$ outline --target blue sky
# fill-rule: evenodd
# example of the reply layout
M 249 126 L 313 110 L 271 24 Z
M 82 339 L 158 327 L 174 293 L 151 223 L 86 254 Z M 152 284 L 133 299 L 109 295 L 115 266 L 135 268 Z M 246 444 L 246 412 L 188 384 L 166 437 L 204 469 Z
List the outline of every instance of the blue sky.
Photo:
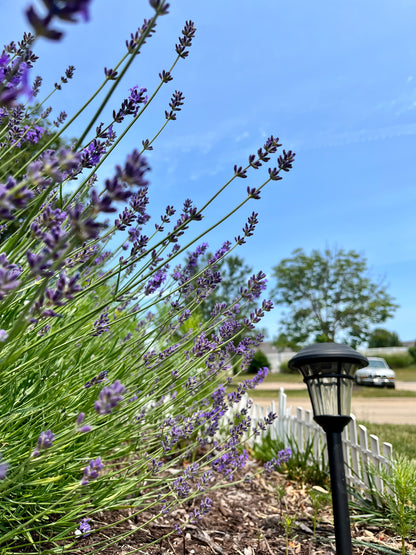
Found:
M 110 176 L 115 163 L 121 163 L 128 152 L 157 130 L 173 89 L 183 90 L 186 98 L 182 112 L 159 139 L 151 156 L 151 208 L 157 216 L 167 204 L 179 205 L 190 196 L 198 207 L 231 176 L 234 164 L 245 165 L 248 155 L 256 150 L 270 134 L 280 137 L 284 147 L 297 152 L 294 168 L 283 181 L 270 183 L 261 200 L 252 202 L 208 239 L 212 249 L 237 235 L 252 209 L 259 213 L 260 222 L 255 235 L 238 253 L 255 269 L 270 273 L 273 266 L 300 246 L 306 251 L 328 247 L 354 249 L 366 256 L 373 279 L 383 279 L 400 306 L 394 318 L 382 325 L 406 340 L 415 339 L 416 287 L 415 160 L 416 110 L 416 39 L 414 35 L 416 4 L 408 0 L 351 0 L 344 2 L 295 0 L 291 2 L 239 0 L 200 2 L 193 0 L 172 0 L 170 14 L 160 19 L 155 33 L 120 86 L 119 101 L 134 84 L 151 90 L 158 82 L 158 72 L 169 67 L 174 58 L 174 46 L 185 20 L 193 20 L 198 30 L 189 57 L 178 65 L 172 82 L 165 86 L 147 118 L 130 132 L 118 154 L 103 168 Z M 57 111 L 64 109 L 71 115 L 101 80 L 104 66 L 112 67 L 124 53 L 124 41 L 152 12 L 147 2 L 132 0 L 94 0 L 91 7 L 91 20 L 88 24 L 64 25 L 65 39 L 57 44 L 41 40 L 36 49 L 40 59 L 34 72 L 43 75 L 45 93 L 71 63 L 77 67 L 75 77 L 53 100 Z M 27 26 L 22 12 L 28 3 L 16 0 L 1 7 L 0 34 L 3 44 L 18 39 Z M 246 187 L 262 183 L 257 173 L 236 182 L 202 223 L 207 226 L 244 196 Z M 277 332 L 278 308 L 265 321 L 271 337 Z

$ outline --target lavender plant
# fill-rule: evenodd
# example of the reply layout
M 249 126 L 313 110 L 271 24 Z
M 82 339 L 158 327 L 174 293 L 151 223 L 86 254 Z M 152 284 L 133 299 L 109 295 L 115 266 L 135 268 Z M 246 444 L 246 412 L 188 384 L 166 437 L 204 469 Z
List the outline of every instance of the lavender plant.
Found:
M 33 48 L 39 38 L 59 40 L 63 33 L 55 28 L 56 21 L 71 22 L 88 18 L 90 0 L 66 1 L 44 0 L 44 14 L 31 5 L 26 12 L 34 33 L 4 47 L 0 60 L 0 340 L 1 344 L 0 423 L 2 442 L 0 448 L 0 548 L 3 553 L 102 553 L 110 540 L 93 525 L 96 514 L 123 508 L 139 521 L 136 530 L 122 531 L 120 539 L 136 532 L 186 501 L 193 503 L 187 519 L 198 520 L 211 509 L 209 490 L 233 481 L 248 460 L 241 439 L 257 432 L 244 408 L 234 411 L 246 392 L 264 378 L 266 369 L 228 394 L 226 388 L 228 371 L 237 360 L 245 370 L 262 335 L 248 334 L 273 305 L 266 299 L 243 320 L 237 318 L 240 307 L 259 300 L 265 287 L 265 273 L 253 273 L 237 299 L 215 305 L 209 316 L 193 326 L 184 326 L 222 279 L 215 265 L 247 240 L 255 230 L 257 215 L 254 211 L 238 236 L 220 246 L 205 267 L 194 273 L 195 262 L 204 252 L 203 236 L 248 202 L 260 198 L 263 187 L 291 169 L 295 154 L 284 149 L 260 186 L 249 186 L 230 214 L 221 214 L 219 221 L 208 229 L 200 229 L 203 213 L 233 181 L 260 170 L 282 146 L 272 135 L 244 167 L 236 164 L 228 181 L 198 209 L 188 198 L 180 209 L 169 204 L 156 223 L 149 216 L 149 164 L 144 152 L 152 149 L 159 134 L 177 118 L 185 99 L 179 90 L 173 92 L 160 129 L 153 138 L 143 138 L 141 150 L 133 150 L 108 179 L 99 179 L 97 171 L 160 92 L 174 77 L 175 65 L 187 57 L 196 32 L 193 22 L 187 20 L 175 47 L 176 58 L 170 68 L 159 73 L 160 82 L 153 92 L 134 85 L 108 121 L 99 121 L 114 91 L 148 39 L 154 34 L 158 19 L 169 12 L 166 0 L 149 0 L 152 13 L 126 43 L 126 55 L 112 68 L 103 69 L 103 82 L 71 119 L 62 110 L 51 123 L 47 100 L 37 101 L 42 79 L 28 80 L 36 60 Z M 65 139 L 72 123 L 95 101 L 98 108 L 74 144 Z M 50 94 L 57 94 L 74 74 L 70 66 Z M 264 429 L 277 415 L 270 415 L 258 425 Z M 180 532 L 185 522 L 165 534 Z M 113 525 L 121 524 L 126 517 L 122 515 Z

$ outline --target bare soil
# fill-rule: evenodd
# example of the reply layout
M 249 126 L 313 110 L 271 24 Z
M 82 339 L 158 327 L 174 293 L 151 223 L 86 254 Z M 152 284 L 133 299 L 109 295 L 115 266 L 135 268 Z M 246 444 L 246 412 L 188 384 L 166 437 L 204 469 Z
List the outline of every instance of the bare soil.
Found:
M 233 485 L 209 493 L 213 503 L 213 509 L 199 521 L 187 523 L 189 512 L 193 509 L 192 505 L 185 506 L 159 518 L 140 531 L 140 524 L 153 516 L 150 511 L 136 519 L 129 511 L 107 513 L 90 523 L 97 530 L 121 517 L 127 517 L 126 522 L 80 540 L 78 553 L 93 552 L 92 544 L 99 539 L 108 538 L 124 532 L 132 534 L 99 552 L 105 555 L 126 555 L 133 551 L 150 555 L 276 555 L 280 554 L 321 555 L 336 554 L 331 507 L 327 505 L 319 511 L 319 522 L 314 536 L 313 529 L 313 511 L 308 492 L 310 488 L 287 480 L 284 475 L 274 472 L 270 477 L 258 476 L 250 482 Z M 399 538 L 381 526 L 367 524 L 352 524 L 353 554 L 374 555 L 381 553 L 398 553 L 400 546 Z M 176 534 L 166 537 L 176 524 L 183 526 L 185 531 L 181 536 Z M 406 544 L 407 554 L 416 554 L 416 539 Z M 276 493 L 277 486 L 284 486 L 285 495 L 279 503 Z M 293 525 L 286 538 L 287 522 L 291 518 Z M 257 463 L 252 461 L 250 471 L 256 470 Z

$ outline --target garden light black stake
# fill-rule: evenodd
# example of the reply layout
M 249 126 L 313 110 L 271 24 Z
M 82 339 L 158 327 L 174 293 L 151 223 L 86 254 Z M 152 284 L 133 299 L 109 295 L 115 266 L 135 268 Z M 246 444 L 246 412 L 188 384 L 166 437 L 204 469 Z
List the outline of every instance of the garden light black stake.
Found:
M 307 386 L 312 405 L 315 420 L 326 432 L 331 484 L 336 548 L 337 555 L 352 555 L 351 533 L 341 433 L 351 419 L 351 398 L 355 371 L 368 365 L 368 358 L 345 345 L 334 343 L 320 343 L 305 347 L 289 361 L 289 367 L 300 371 Z

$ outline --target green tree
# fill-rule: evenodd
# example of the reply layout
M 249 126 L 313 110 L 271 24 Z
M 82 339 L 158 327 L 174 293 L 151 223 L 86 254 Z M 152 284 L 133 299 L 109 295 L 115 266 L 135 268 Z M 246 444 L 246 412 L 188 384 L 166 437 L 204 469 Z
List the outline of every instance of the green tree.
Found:
M 253 272 L 253 268 L 245 263 L 244 259 L 236 255 L 230 254 L 215 264 L 216 268 L 221 275 L 221 281 L 214 290 L 201 305 L 201 311 L 204 319 L 208 319 L 214 307 L 218 303 L 229 303 L 240 296 L 240 289 L 247 286 L 247 282 Z M 206 253 L 200 260 L 195 272 L 196 274 L 202 268 L 208 264 L 208 261 L 213 257 L 212 253 Z M 252 303 L 250 306 L 247 305 L 241 310 L 245 317 L 257 303 Z
M 281 321 L 281 331 L 289 340 L 301 344 L 324 339 L 328 341 L 342 341 L 354 346 L 369 339 L 371 326 L 383 322 L 392 316 L 398 306 L 387 292 L 383 284 L 374 282 L 369 275 L 367 260 L 357 252 L 338 249 L 321 251 L 313 250 L 309 256 L 301 249 L 296 249 L 289 258 L 283 260 L 273 268 L 273 275 L 276 280 L 272 295 L 276 303 L 288 308 Z
M 391 332 L 383 328 L 375 328 L 371 333 L 368 340 L 368 347 L 371 348 L 387 347 L 391 347 L 402 346 L 398 336 L 397 332 Z

